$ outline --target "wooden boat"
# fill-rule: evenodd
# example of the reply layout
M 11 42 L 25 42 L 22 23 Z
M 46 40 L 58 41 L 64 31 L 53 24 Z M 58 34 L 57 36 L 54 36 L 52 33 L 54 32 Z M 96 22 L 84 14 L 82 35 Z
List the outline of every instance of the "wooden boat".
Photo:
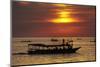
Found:
M 28 44 L 28 54 L 59 54 L 64 53 L 62 54 L 67 53 L 74 53 L 79 49 L 82 47 L 78 47 L 74 48 L 71 46 L 73 45 L 67 42 L 66 41 L 66 45 L 64 40 L 63 39 L 63 43 L 60 45 L 52 45 L 38 44 Z M 74 41 L 69 41 L 72 42 Z

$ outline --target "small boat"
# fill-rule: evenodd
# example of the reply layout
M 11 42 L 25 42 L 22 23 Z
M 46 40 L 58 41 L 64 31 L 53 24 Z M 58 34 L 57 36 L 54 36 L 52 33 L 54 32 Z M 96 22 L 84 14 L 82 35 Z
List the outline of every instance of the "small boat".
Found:
M 57 42 L 59 40 L 55 39 L 51 39 L 51 41 L 53 41 Z
M 30 40 L 22 40 L 24 41 L 20 41 L 23 42 L 33 42 Z
M 77 47 L 73 48 L 72 45 L 72 43 L 68 43 L 67 41 L 65 45 L 65 40 L 63 38 L 63 40 L 62 44 L 58 45 L 52 45 L 38 44 L 28 44 L 28 54 L 59 54 L 63 53 L 61 54 L 70 53 L 74 53 L 79 49 L 82 47 Z M 68 42 L 72 42 L 74 41 L 70 41 Z

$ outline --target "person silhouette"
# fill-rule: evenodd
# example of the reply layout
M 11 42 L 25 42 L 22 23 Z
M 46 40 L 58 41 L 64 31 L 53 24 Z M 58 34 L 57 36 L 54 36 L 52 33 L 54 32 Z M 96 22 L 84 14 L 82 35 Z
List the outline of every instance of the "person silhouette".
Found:
M 65 39 L 62 39 L 62 44 L 65 44 Z
M 71 40 L 67 40 L 66 44 L 70 50 L 72 47 L 71 41 L 72 42 Z

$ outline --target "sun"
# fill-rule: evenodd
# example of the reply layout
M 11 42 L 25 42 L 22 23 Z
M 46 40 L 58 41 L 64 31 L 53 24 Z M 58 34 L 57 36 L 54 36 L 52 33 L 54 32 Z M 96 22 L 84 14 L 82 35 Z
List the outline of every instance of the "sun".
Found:
M 70 23 L 74 21 L 74 19 L 70 18 L 55 18 L 57 19 L 53 19 L 52 22 L 55 23 Z
M 55 4 L 53 5 L 60 7 L 54 10 L 55 11 L 54 16 L 55 14 L 55 18 L 50 19 L 49 21 L 53 23 L 71 23 L 79 21 L 75 19 L 76 18 L 72 16 L 72 11 L 67 10 L 68 8 L 69 6 L 70 8 L 70 5 L 60 4 Z
M 62 18 L 67 17 L 70 15 L 70 12 L 62 11 L 60 11 L 57 13 L 59 17 L 64 17 Z
M 67 11 L 61 10 L 60 12 L 59 10 L 56 14 L 57 18 L 52 19 L 51 22 L 56 23 L 70 23 L 75 22 L 75 19 L 71 17 L 70 13 L 71 14 L 72 13 Z

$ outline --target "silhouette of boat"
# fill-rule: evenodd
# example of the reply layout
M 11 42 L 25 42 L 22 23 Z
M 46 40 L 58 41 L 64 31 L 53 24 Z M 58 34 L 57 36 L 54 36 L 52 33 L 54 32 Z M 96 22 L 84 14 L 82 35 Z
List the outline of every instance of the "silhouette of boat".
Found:
M 24 41 L 20 41 L 23 42 L 33 42 L 30 40 L 22 40 Z
M 65 41 L 63 38 L 63 43 L 60 45 L 52 45 L 38 44 L 28 44 L 28 54 L 59 54 L 64 53 L 62 54 L 69 53 L 74 53 L 79 49 L 82 47 L 78 47 L 74 48 L 72 47 L 73 43 L 69 43 L 74 41 L 72 41 L 66 42 L 66 43 L 65 45 Z
M 55 39 L 51 39 L 51 41 L 53 41 L 57 42 L 59 40 Z

